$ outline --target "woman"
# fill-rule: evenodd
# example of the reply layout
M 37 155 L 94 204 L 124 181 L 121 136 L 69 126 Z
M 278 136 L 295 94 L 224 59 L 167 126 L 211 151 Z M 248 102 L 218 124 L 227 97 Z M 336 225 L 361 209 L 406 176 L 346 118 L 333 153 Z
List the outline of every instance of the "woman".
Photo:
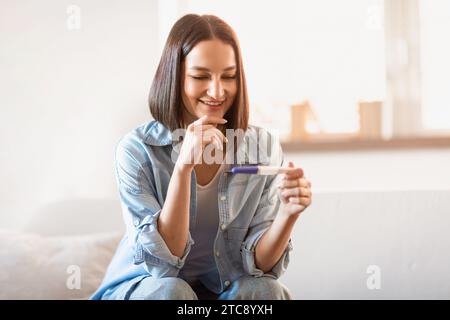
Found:
M 101 286 L 91 298 L 96 299 L 292 299 L 289 290 L 277 280 L 287 267 L 291 248 L 290 234 L 299 215 L 311 202 L 310 184 L 303 176 L 302 170 L 289 163 L 290 171 L 277 179 L 273 176 L 230 174 L 229 170 L 234 166 L 256 164 L 281 166 L 283 161 L 281 149 L 274 136 L 261 128 L 248 125 L 248 99 L 240 48 L 234 32 L 225 22 L 214 16 L 189 14 L 176 21 L 169 35 L 150 91 L 149 102 L 150 110 L 155 120 L 132 131 L 121 140 L 116 149 L 116 174 L 126 227 L 126 233 L 119 246 Z

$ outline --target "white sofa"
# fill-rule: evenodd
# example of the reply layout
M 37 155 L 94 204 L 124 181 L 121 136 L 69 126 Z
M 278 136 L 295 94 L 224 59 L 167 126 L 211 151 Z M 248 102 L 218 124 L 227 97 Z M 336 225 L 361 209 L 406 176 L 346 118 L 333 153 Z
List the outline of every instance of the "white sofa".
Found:
M 123 233 L 123 229 L 120 210 L 120 204 L 115 199 L 72 199 L 47 205 L 33 215 L 33 218 L 18 231 L 0 230 L 0 295 L 0 299 L 87 299 L 100 284 L 107 267 Z
M 293 256 L 288 270 L 283 279 L 289 285 L 296 299 L 450 299 L 450 191 L 424 191 L 391 191 L 316 193 L 313 197 L 313 204 L 300 218 L 295 228 Z M 373 287 L 373 276 L 379 276 L 380 289 Z
M 450 191 L 428 191 L 316 192 L 313 199 L 313 204 L 299 219 L 293 234 L 293 250 L 288 270 L 281 280 L 291 289 L 295 299 L 450 299 Z M 123 231 L 119 202 L 114 199 L 95 200 L 75 199 L 43 208 L 21 232 L 0 231 L 0 299 L 86 299 L 99 284 Z

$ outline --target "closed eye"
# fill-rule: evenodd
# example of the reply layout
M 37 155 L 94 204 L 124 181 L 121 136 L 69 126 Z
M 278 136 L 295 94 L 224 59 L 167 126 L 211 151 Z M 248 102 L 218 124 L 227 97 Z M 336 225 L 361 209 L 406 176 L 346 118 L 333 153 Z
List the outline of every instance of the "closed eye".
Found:
M 189 76 L 192 78 L 198 80 L 207 80 L 210 78 L 207 76 Z M 229 80 L 230 79 L 236 79 L 236 75 L 232 75 L 234 76 L 224 76 L 221 78 Z
M 194 79 L 201 80 L 205 80 L 209 78 L 204 76 L 199 77 L 195 76 L 190 76 Z

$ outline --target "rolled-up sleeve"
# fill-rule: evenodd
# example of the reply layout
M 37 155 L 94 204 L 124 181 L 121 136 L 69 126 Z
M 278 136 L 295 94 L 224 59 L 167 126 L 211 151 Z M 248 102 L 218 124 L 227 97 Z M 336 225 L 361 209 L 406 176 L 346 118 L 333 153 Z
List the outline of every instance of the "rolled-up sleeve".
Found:
M 272 176 L 267 179 L 259 204 L 250 225 L 248 233 L 242 245 L 241 249 L 245 273 L 256 277 L 267 276 L 277 279 L 285 272 L 288 266 L 290 252 L 293 248 L 291 239 L 290 238 L 286 248 L 281 257 L 271 270 L 265 273 L 261 269 L 257 268 L 255 260 L 255 250 L 258 243 L 262 236 L 270 227 L 279 211 L 281 202 L 277 194 L 275 186 L 278 182 L 277 176 Z M 278 159 L 272 164 L 278 166 L 282 166 L 283 162 L 283 156 L 280 146 Z
M 157 198 L 155 184 L 151 170 L 150 162 L 140 158 L 139 148 L 132 143 L 124 139 L 117 145 L 115 159 L 116 178 L 118 186 L 123 216 L 126 226 L 129 241 L 133 241 L 130 247 L 134 248 L 134 264 L 139 264 L 143 263 L 146 270 L 153 276 L 158 278 L 165 277 L 175 277 L 183 266 L 187 256 L 190 252 L 191 246 L 194 242 L 189 233 L 189 235 L 183 255 L 180 257 L 173 255 L 162 237 L 158 231 L 158 218 L 161 212 L 161 205 Z

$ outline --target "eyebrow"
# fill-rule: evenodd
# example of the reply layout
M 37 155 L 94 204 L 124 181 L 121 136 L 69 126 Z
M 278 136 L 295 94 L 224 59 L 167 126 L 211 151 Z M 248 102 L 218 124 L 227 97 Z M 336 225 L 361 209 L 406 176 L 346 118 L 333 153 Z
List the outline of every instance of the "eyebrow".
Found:
M 209 71 L 211 71 L 207 68 L 198 66 L 194 66 L 188 69 L 192 70 Z M 232 66 L 230 66 L 224 69 L 223 71 L 226 71 L 236 69 L 236 66 L 234 65 Z

